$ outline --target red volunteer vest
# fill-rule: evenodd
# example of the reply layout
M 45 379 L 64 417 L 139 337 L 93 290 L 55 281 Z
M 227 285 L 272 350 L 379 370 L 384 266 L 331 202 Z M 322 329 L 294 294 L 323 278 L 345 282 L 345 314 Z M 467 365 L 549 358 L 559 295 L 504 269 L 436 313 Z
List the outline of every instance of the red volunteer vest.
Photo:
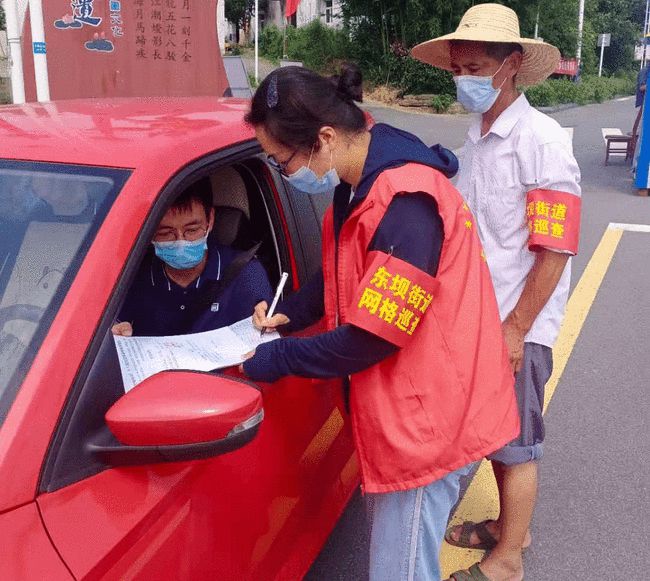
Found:
M 365 492 L 388 492 L 421 487 L 502 447 L 519 435 L 519 422 L 513 377 L 503 337 L 496 300 L 472 216 L 459 193 L 439 171 L 423 165 L 412 163 L 380 173 L 367 196 L 344 223 L 335 249 L 332 207 L 325 215 L 323 230 L 323 266 L 325 285 L 325 314 L 328 330 L 349 322 L 384 338 L 401 347 L 396 354 L 351 377 L 350 401 L 352 424 Z M 445 229 L 438 272 L 435 278 L 387 253 L 366 251 L 393 197 L 400 192 L 425 192 L 436 200 Z

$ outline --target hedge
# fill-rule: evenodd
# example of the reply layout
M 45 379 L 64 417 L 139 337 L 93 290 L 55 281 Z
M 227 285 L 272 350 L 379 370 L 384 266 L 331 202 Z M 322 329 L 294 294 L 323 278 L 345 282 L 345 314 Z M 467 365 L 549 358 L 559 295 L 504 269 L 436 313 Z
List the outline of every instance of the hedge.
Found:
M 624 76 L 614 77 L 583 76 L 579 83 L 575 83 L 567 79 L 550 79 L 539 85 L 531 87 L 525 89 L 525 94 L 532 105 L 537 107 L 552 106 L 561 104 L 574 103 L 581 105 L 594 102 L 599 103 L 619 95 L 629 95 L 634 93 L 636 88 L 636 81 L 633 73 Z
M 385 85 L 398 88 L 401 94 L 435 94 L 439 97 L 431 104 L 438 112 L 444 112 L 455 97 L 455 86 L 450 73 L 430 66 L 410 58 L 406 49 L 397 43 L 393 44 L 387 54 L 374 57 L 374 62 L 370 61 L 364 51 L 379 51 L 381 47 L 358 47 L 344 31 L 326 27 L 318 19 L 301 28 L 288 27 L 286 31 L 286 52 L 289 59 L 302 61 L 305 66 L 326 74 L 335 72 L 338 63 L 345 60 L 355 61 L 361 64 L 366 82 L 378 86 Z M 584 75 L 578 84 L 566 79 L 550 79 L 539 85 L 525 89 L 526 96 L 533 106 L 540 107 L 571 103 L 583 104 L 608 100 L 616 96 L 633 94 L 636 86 L 635 74 L 630 72 L 611 77 L 600 77 Z M 266 26 L 260 34 L 260 50 L 263 55 L 276 62 L 283 57 L 284 41 L 283 32 L 274 26 Z

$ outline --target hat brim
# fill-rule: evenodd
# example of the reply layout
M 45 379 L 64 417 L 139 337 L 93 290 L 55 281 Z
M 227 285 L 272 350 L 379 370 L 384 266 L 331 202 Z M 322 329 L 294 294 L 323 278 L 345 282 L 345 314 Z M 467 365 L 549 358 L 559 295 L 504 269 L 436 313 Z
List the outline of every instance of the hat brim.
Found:
M 518 85 L 531 86 L 542 82 L 546 79 L 557 69 L 561 56 L 560 51 L 554 46 L 539 40 L 522 38 L 496 39 L 491 31 L 481 31 L 475 29 L 464 34 L 458 31 L 422 43 L 414 47 L 411 51 L 411 57 L 436 67 L 451 71 L 450 52 L 450 40 L 498 43 L 519 43 L 523 49 L 523 56 L 522 63 L 516 78 Z

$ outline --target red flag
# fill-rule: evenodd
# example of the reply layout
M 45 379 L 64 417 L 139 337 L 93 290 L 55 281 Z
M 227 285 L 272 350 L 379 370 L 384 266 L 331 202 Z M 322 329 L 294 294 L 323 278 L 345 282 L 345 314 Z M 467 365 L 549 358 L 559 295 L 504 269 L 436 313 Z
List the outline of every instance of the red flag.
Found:
M 285 9 L 285 16 L 287 19 L 291 17 L 297 10 L 300 0 L 286 0 Z

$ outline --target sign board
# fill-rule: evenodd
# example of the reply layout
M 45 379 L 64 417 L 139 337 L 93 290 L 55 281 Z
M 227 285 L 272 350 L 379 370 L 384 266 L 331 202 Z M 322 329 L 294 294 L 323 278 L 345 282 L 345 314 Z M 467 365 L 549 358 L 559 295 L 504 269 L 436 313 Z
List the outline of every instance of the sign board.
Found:
M 607 33 L 603 34 L 599 34 L 597 44 L 598 47 L 606 47 L 610 46 L 611 38 L 611 33 Z
M 225 95 L 240 98 L 245 98 L 250 99 L 253 94 L 247 72 L 241 56 L 223 56 L 223 60 L 226 73 L 229 83 L 229 89 Z
M 643 60 L 644 46 L 642 45 L 636 45 L 634 51 L 634 60 L 639 61 Z M 645 60 L 650 60 L 650 43 L 645 46 Z
M 218 0 L 48 0 L 43 5 L 51 99 L 61 99 L 105 97 L 223 95 L 228 86 L 218 42 L 216 20 Z M 36 99 L 31 30 L 28 11 L 23 30 L 23 55 L 27 101 Z M 34 45 L 34 52 L 40 49 Z
M 578 62 L 576 58 L 570 59 L 561 58 L 559 62 L 557 67 L 554 72 L 556 74 L 562 74 L 570 76 L 575 76 L 578 72 Z
M 34 54 L 46 54 L 47 50 L 46 49 L 46 43 L 44 42 L 34 42 L 33 45 L 33 50 Z
M 635 180 L 635 186 L 639 189 L 650 189 L 650 114 L 647 113 L 650 111 L 650 91 L 646 91 L 644 101 L 645 101 L 641 124 L 642 128 L 640 131 L 639 140 L 637 144 L 637 154 Z

